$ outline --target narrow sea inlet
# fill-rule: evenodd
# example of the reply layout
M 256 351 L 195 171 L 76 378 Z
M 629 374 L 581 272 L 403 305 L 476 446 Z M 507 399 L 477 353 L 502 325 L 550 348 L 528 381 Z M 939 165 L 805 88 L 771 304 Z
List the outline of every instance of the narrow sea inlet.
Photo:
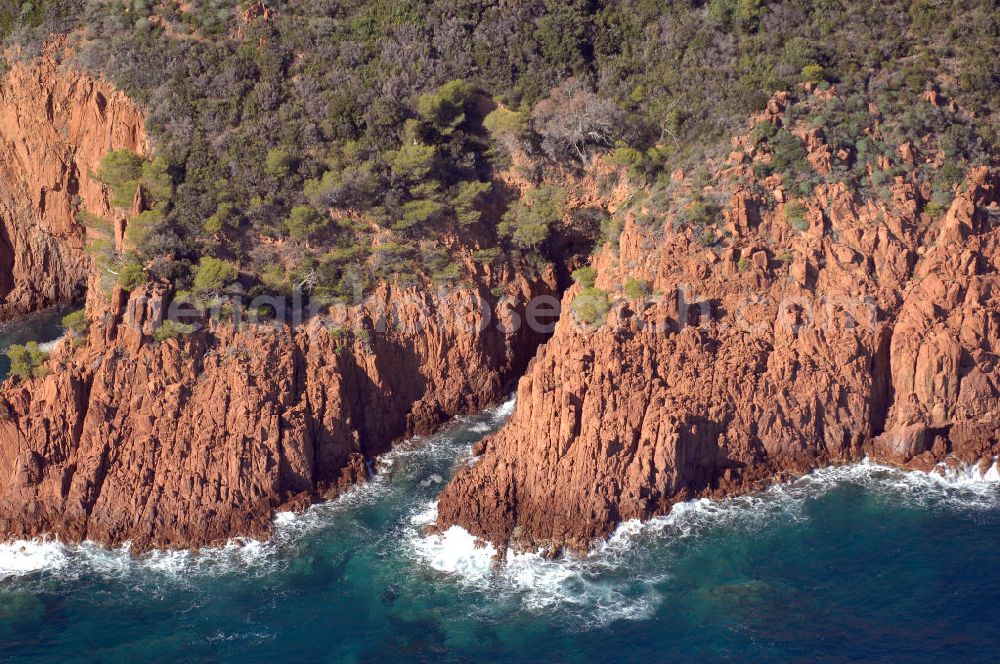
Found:
M 150 659 L 273 661 L 294 652 L 301 661 L 625 661 L 704 660 L 771 661 L 801 658 L 895 661 L 987 660 L 1000 644 L 995 628 L 1000 614 L 1000 494 L 995 471 L 942 478 L 863 465 L 821 471 L 765 493 L 724 502 L 697 501 L 677 507 L 670 515 L 644 524 L 628 523 L 588 558 L 551 561 L 532 555 L 513 556 L 500 568 L 462 531 L 427 537 L 421 527 L 433 518 L 435 495 L 458 465 L 468 463 L 470 446 L 502 423 L 513 404 L 458 421 L 435 436 L 411 441 L 385 459 L 375 480 L 337 501 L 278 518 L 277 536 L 270 542 L 234 542 L 224 549 L 200 552 L 160 552 L 137 557 L 92 546 L 66 547 L 53 543 L 17 543 L 0 548 L 0 660 L 42 662 Z

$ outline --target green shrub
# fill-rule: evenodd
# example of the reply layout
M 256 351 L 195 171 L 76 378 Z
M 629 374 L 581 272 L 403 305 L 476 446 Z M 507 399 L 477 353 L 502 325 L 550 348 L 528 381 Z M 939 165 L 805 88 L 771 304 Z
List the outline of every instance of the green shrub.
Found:
M 952 191 L 945 189 L 935 189 L 930 200 L 926 205 L 924 209 L 925 213 L 933 218 L 939 217 L 946 213 L 952 203 L 953 197 Z
M 81 309 L 70 313 L 66 315 L 62 318 L 62 323 L 63 327 L 69 330 L 72 334 L 76 336 L 85 334 L 89 327 L 89 320 L 87 319 L 85 310 Z
M 479 207 L 482 200 L 492 188 L 492 182 L 473 181 L 459 182 L 451 198 L 451 204 L 455 212 L 456 220 L 463 225 L 470 225 L 479 221 L 481 214 Z
M 117 207 L 127 207 L 131 206 L 142 175 L 143 160 L 140 156 L 124 148 L 107 153 L 102 159 L 99 170 L 96 176 L 98 180 L 108 186 L 112 191 L 111 204 Z
M 7 353 L 11 367 L 9 372 L 23 380 L 41 377 L 47 374 L 47 370 L 44 365 L 50 354 L 41 350 L 37 341 L 31 341 L 24 345 L 13 344 L 8 348 Z
M 142 212 L 129 220 L 126 226 L 125 233 L 126 242 L 132 247 L 140 247 L 150 236 L 164 221 L 164 216 L 162 212 L 157 209 Z
M 699 226 L 706 226 L 711 224 L 718 220 L 722 211 L 719 206 L 699 196 L 689 204 L 685 210 L 684 218 L 688 223 Z
M 651 287 L 648 281 L 643 280 L 630 277 L 624 285 L 624 290 L 626 297 L 631 300 L 639 300 L 647 298 L 651 293 Z
M 500 248 L 494 247 L 485 249 L 475 250 L 472 254 L 473 260 L 481 264 L 494 264 L 503 257 L 503 252 Z
M 957 164 L 951 161 L 946 161 L 940 168 L 935 179 L 938 187 L 942 189 L 951 189 L 959 184 L 963 178 L 964 172 L 962 168 Z
M 285 177 L 289 175 L 294 164 L 294 160 L 288 150 L 281 148 L 273 148 L 267 152 L 264 166 L 265 172 L 269 175 L 280 178 Z
M 193 286 L 194 292 L 199 295 L 211 295 L 221 291 L 237 279 L 238 273 L 236 266 L 230 262 L 212 257 L 202 257 L 194 277 Z
M 171 200 L 174 192 L 174 184 L 173 179 L 169 172 L 169 165 L 165 157 L 159 156 L 150 161 L 143 163 L 141 167 L 141 182 L 145 193 L 153 203 L 164 204 Z
M 772 122 L 768 120 L 758 122 L 754 128 L 754 133 L 759 140 L 769 140 L 777 133 L 778 127 Z
M 573 271 L 572 276 L 573 280 L 584 288 L 593 288 L 598 274 L 596 269 L 590 266 L 585 266 Z
M 219 233 L 225 225 L 231 228 L 238 228 L 240 224 L 240 219 L 235 207 L 232 203 L 222 202 L 217 205 L 215 214 L 211 215 L 203 224 L 203 230 L 207 233 L 211 235 Z
M 141 264 L 134 262 L 128 262 L 119 270 L 118 277 L 118 284 L 122 290 L 129 291 L 133 290 L 146 283 L 148 274 L 145 269 Z
M 290 237 L 297 239 L 306 239 L 310 238 L 326 227 L 329 222 L 329 217 L 317 211 L 313 208 L 309 206 L 296 206 L 291 210 L 291 214 L 285 222 L 285 228 Z
M 702 231 L 698 237 L 698 241 L 701 246 L 708 248 L 717 244 L 721 238 L 713 229 L 705 228 L 707 229 L 702 229 Z
M 604 321 L 610 306 L 607 292 L 597 288 L 589 287 L 580 291 L 573 300 L 571 304 L 571 309 L 580 321 L 589 325 L 601 325 Z
M 772 154 L 771 169 L 778 172 L 789 171 L 795 172 L 807 171 L 809 168 L 806 151 L 800 140 L 786 129 L 779 129 L 769 141 Z
M 876 188 L 888 186 L 892 182 L 893 178 L 891 172 L 883 170 L 874 170 L 871 175 L 871 185 Z
M 210 235 L 218 234 L 221 231 L 223 224 L 222 220 L 216 215 L 212 215 L 204 222 L 203 227 L 204 232 Z
M 393 228 L 397 230 L 404 230 L 419 224 L 426 224 L 440 215 L 443 210 L 443 205 L 437 201 L 432 199 L 416 199 L 407 202 L 402 207 L 402 213 L 400 218 L 393 224 Z
M 511 238 L 514 243 L 522 247 L 533 248 L 540 246 L 548 238 L 552 225 L 561 220 L 565 213 L 565 193 L 559 186 L 543 185 L 535 189 L 529 190 L 522 199 L 513 204 L 504 215 L 498 229 L 501 234 Z
M 816 84 L 825 81 L 825 71 L 822 65 L 816 63 L 812 63 L 804 66 L 801 71 L 801 77 L 802 81 Z
M 621 215 L 606 216 L 601 222 L 598 246 L 610 242 L 613 248 L 618 249 L 618 241 L 624 225 Z
M 168 339 L 177 338 L 188 335 L 194 332 L 194 326 L 189 324 L 181 323 L 170 319 L 166 319 L 155 329 L 153 335 L 156 341 L 162 342 Z
M 502 107 L 498 107 L 487 115 L 483 122 L 484 128 L 492 134 L 497 135 L 511 135 L 519 138 L 527 134 L 529 128 L 527 114 L 515 111 Z
M 466 81 L 460 80 L 453 80 L 442 85 L 436 91 L 424 94 L 419 97 L 417 105 L 417 111 L 424 120 L 434 126 L 437 131 L 444 135 L 449 134 L 465 122 L 467 116 L 466 107 L 475 92 L 475 87 Z
M 786 221 L 794 228 L 800 231 L 806 231 L 809 227 L 809 223 L 805 217 L 806 209 L 804 205 L 797 201 L 790 201 L 784 205 L 783 211 Z
M 394 152 L 389 154 L 392 172 L 396 176 L 411 183 L 418 183 L 428 179 L 434 167 L 434 162 L 436 155 L 435 147 L 415 141 L 406 143 Z
M 265 266 L 260 272 L 259 276 L 261 288 L 257 290 L 262 294 L 273 295 L 275 294 L 288 296 L 292 294 L 293 290 L 288 270 L 277 264 L 270 264 Z
M 438 283 L 454 281 L 461 276 L 461 271 L 459 265 L 453 261 L 447 250 L 441 246 L 430 250 L 424 251 L 421 256 L 424 268 L 430 275 L 433 281 Z
M 612 153 L 611 159 L 614 164 L 627 167 L 629 176 L 637 180 L 645 177 L 647 162 L 644 153 L 627 145 L 622 143 Z

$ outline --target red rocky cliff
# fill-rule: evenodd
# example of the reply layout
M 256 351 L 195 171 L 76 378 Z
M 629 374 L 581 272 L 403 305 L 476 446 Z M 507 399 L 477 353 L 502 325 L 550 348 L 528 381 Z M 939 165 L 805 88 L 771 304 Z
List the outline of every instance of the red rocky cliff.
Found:
M 142 114 L 132 102 L 106 82 L 61 68 L 49 57 L 26 64 L 17 64 L 0 80 L 0 320 L 83 296 L 90 262 L 84 250 L 86 230 L 75 221 L 80 208 L 104 217 L 113 217 L 104 187 L 90 176 L 99 167 L 100 159 L 111 149 L 127 148 L 140 153 L 147 150 Z
M 7 150 L 0 173 L 12 186 L 0 189 L 6 243 L 0 243 L 0 315 L 7 316 L 75 297 L 89 281 L 86 311 L 91 324 L 86 339 L 64 339 L 48 361 L 46 376 L 23 382 L 11 379 L 0 390 L 0 539 L 53 535 L 67 541 L 92 540 L 111 545 L 131 542 L 134 549 L 219 544 L 236 535 L 267 536 L 276 510 L 301 508 L 366 479 L 371 461 L 402 437 L 429 431 L 456 414 L 478 411 L 506 395 L 545 336 L 524 325 L 526 307 L 533 297 L 558 293 L 554 271 L 529 277 L 510 266 L 482 266 L 471 260 L 468 249 L 456 248 L 473 283 L 449 292 L 381 286 L 361 305 L 337 309 L 295 324 L 248 326 L 214 321 L 192 335 L 158 342 L 152 336 L 173 294 L 166 285 L 150 285 L 130 294 L 114 288 L 110 300 L 83 249 L 85 232 L 74 220 L 79 209 L 115 219 L 119 233 L 126 219 L 108 205 L 106 189 L 88 175 L 111 148 L 147 152 L 141 114 L 126 98 L 103 83 L 62 71 L 50 59 L 12 70 L 0 87 L 0 150 Z
M 608 244 L 593 263 L 600 274 L 596 286 L 609 292 L 612 306 L 607 321 L 595 327 L 580 323 L 568 312 L 578 288 L 565 293 L 563 318 L 520 382 L 516 411 L 501 432 L 486 441 L 484 455 L 471 467 L 462 469 L 439 498 L 439 527 L 459 524 L 474 534 L 502 545 L 586 548 L 624 520 L 663 514 L 677 501 L 747 492 L 821 466 L 866 458 L 927 470 L 937 462 L 990 464 L 1000 449 L 1000 380 L 995 349 L 1000 346 L 1000 177 L 983 167 L 970 172 L 943 220 L 918 213 L 920 191 L 898 177 L 888 201 L 862 200 L 841 184 L 820 185 L 805 201 L 804 222 L 793 227 L 785 215 L 780 179 L 754 184 L 746 162 L 752 155 L 736 152 L 730 170 L 752 184 L 737 186 L 717 230 L 727 238 L 711 250 L 699 244 L 690 226 L 672 224 L 669 218 L 650 229 L 629 218 L 617 248 Z M 630 300 L 621 289 L 629 277 L 647 279 L 652 297 Z
M 87 539 L 113 545 L 130 541 L 135 549 L 215 545 L 237 535 L 267 536 L 275 510 L 300 508 L 317 499 L 330 497 L 367 476 L 366 464 L 400 437 L 428 432 L 454 414 L 478 411 L 504 396 L 542 338 L 521 324 L 530 297 L 553 292 L 552 278 L 530 280 L 514 276 L 508 268 L 483 278 L 504 294 L 499 301 L 492 288 L 466 289 L 445 295 L 383 286 L 361 306 L 347 308 L 291 326 L 213 324 L 189 336 L 156 343 L 150 336 L 164 308 L 166 292 L 159 288 L 141 289 L 109 308 L 92 295 L 88 307 L 93 320 L 88 341 L 76 349 L 65 340 L 49 361 L 49 376 L 24 383 L 8 382 L 0 395 L 0 539 L 51 534 L 72 542 Z

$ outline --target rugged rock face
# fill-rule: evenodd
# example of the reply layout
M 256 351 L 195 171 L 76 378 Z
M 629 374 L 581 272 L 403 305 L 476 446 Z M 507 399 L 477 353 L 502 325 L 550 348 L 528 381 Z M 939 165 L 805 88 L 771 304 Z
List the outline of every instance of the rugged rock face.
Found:
M 721 247 L 704 247 L 689 225 L 644 227 L 631 215 L 616 245 L 606 245 L 593 263 L 613 305 L 606 323 L 584 326 L 567 312 L 520 382 L 517 410 L 504 430 L 481 446 L 482 460 L 459 473 L 440 498 L 440 526 L 456 523 L 497 543 L 585 547 L 624 519 L 662 514 L 678 500 L 748 491 L 819 466 L 870 457 L 924 470 L 941 460 L 989 463 L 997 452 L 1000 405 L 995 347 L 1000 331 L 997 300 L 999 177 L 984 168 L 972 172 L 942 221 L 919 212 L 924 192 L 898 178 L 889 201 L 861 200 L 841 184 L 821 185 L 806 202 L 805 224 L 793 220 L 779 176 L 753 181 L 751 147 L 740 140 L 721 178 L 740 178 L 717 233 L 727 233 Z M 155 343 L 152 334 L 171 295 L 167 287 L 153 285 L 104 300 L 74 217 L 79 208 L 114 217 L 103 187 L 87 175 L 110 148 L 146 151 L 141 115 L 127 99 L 99 81 L 59 73 L 49 60 L 14 69 L 0 85 L 0 296 L 0 318 L 75 297 L 89 274 L 89 335 L 75 344 L 66 339 L 49 360 L 50 375 L 0 388 L 0 539 L 45 535 L 146 548 L 217 544 L 235 535 L 267 536 L 275 512 L 332 496 L 367 476 L 370 460 L 403 436 L 427 432 L 454 414 L 479 410 L 504 395 L 546 335 L 524 324 L 530 299 L 559 292 L 555 271 L 534 278 L 465 261 L 474 284 L 448 294 L 383 286 L 363 304 L 292 325 L 258 326 L 213 322 L 190 336 Z M 602 198 L 596 186 L 579 186 L 572 207 L 614 207 L 629 198 L 623 186 Z M 833 156 L 817 134 L 799 131 L 814 169 L 828 173 Z M 648 281 L 651 297 L 629 299 L 623 286 L 630 277 Z M 781 117 L 781 96 L 768 107 L 767 121 Z M 564 312 L 580 291 L 577 286 L 564 295 Z M 528 185 L 515 179 L 506 183 L 513 192 Z
M 65 341 L 50 360 L 51 375 L 22 384 L 8 383 L 0 395 L 0 538 L 53 534 L 68 541 L 88 539 L 112 545 L 131 540 L 134 548 L 212 545 L 236 535 L 267 536 L 276 509 L 303 507 L 314 499 L 330 497 L 367 475 L 366 464 L 402 436 L 427 432 L 454 414 L 480 410 L 505 395 L 543 337 L 519 322 L 530 297 L 554 292 L 554 276 L 527 280 L 508 271 L 481 275 L 484 286 L 445 295 L 383 287 L 363 304 L 289 326 L 214 324 L 188 337 L 156 343 L 149 336 L 165 305 L 163 289 L 139 290 L 101 314 L 93 296 L 89 306 L 93 324 L 86 344 L 75 349 Z M 505 290 L 499 301 L 487 285 Z
M 971 173 L 942 222 L 918 213 L 921 192 L 897 177 L 890 202 L 862 201 L 841 184 L 820 185 L 806 202 L 806 230 L 798 231 L 786 220 L 780 178 L 735 188 L 720 232 L 729 231 L 721 250 L 700 246 L 689 225 L 675 229 L 670 221 L 650 230 L 630 218 L 616 248 L 608 244 L 593 263 L 600 273 L 596 286 L 611 293 L 612 308 L 607 321 L 594 329 L 565 314 L 519 384 L 517 409 L 503 430 L 488 440 L 476 465 L 462 469 L 439 497 L 439 528 L 455 524 L 501 545 L 586 548 L 623 520 L 663 514 L 676 502 L 700 496 L 720 496 L 753 490 L 820 466 L 871 458 L 925 470 L 940 461 L 989 464 L 1000 450 L 1000 377 L 995 350 L 1000 342 L 1000 225 L 1000 177 L 983 167 Z M 645 278 L 652 287 L 652 297 L 628 301 L 621 288 L 629 277 Z M 737 150 L 730 171 L 752 182 L 745 153 Z M 809 161 L 826 150 L 813 135 Z M 564 313 L 580 289 L 576 286 L 563 296 Z M 775 210 L 764 204 L 766 194 L 780 202 Z
M 89 285 L 86 310 L 91 326 L 85 339 L 65 338 L 49 360 L 48 375 L 25 382 L 9 381 L 0 388 L 0 539 L 53 535 L 67 541 L 92 540 L 113 546 L 130 541 L 134 550 L 219 544 L 234 536 L 267 536 L 276 510 L 300 508 L 366 479 L 373 459 L 402 437 L 428 432 L 455 414 L 478 411 L 506 395 L 547 333 L 526 324 L 526 310 L 534 297 L 559 295 L 555 268 L 529 278 L 508 263 L 501 267 L 474 263 L 469 249 L 456 246 L 471 284 L 448 291 L 383 286 L 360 305 L 336 309 L 294 324 L 266 325 L 208 322 L 195 334 L 159 342 L 152 337 L 173 295 L 167 285 L 149 285 L 130 294 L 115 289 L 110 300 L 84 248 L 85 230 L 75 222 L 79 208 L 114 220 L 119 247 L 127 217 L 109 206 L 106 188 L 90 176 L 108 150 L 124 147 L 139 153 L 148 151 L 139 110 L 103 82 L 59 70 L 51 59 L 13 69 L 0 86 L 0 157 L 0 211 L 5 235 L 0 243 L 0 318 L 77 297 Z M 602 203 L 592 182 L 570 208 Z
M 126 148 L 142 153 L 148 150 L 141 111 L 108 83 L 81 74 L 62 70 L 50 57 L 17 65 L 0 81 L 0 320 L 81 297 L 86 285 L 89 261 L 84 251 L 85 229 L 75 221 L 80 208 L 104 217 L 114 217 L 103 186 L 89 175 L 98 169 L 101 157 L 111 149 Z

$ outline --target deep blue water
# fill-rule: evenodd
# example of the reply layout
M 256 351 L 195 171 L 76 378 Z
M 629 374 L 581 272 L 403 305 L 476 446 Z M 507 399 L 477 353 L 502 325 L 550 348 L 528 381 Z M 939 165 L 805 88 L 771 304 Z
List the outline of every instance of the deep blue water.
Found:
M 457 464 L 466 463 L 469 445 L 502 420 L 502 412 L 468 419 L 396 453 L 374 483 L 299 517 L 281 516 L 275 541 L 198 554 L 162 553 L 135 559 L 122 552 L 43 545 L 0 549 L 0 658 L 21 662 L 108 661 L 368 662 L 373 661 L 613 662 L 626 661 L 989 661 L 996 658 L 1000 636 L 1000 493 L 988 481 L 944 481 L 867 466 L 825 471 L 761 495 L 721 503 L 695 502 L 647 525 L 629 524 L 588 559 L 550 562 L 531 556 L 514 557 L 503 569 L 490 570 L 486 552 L 465 547 L 461 532 L 442 538 L 422 538 L 420 524 L 433 517 L 433 498 Z

